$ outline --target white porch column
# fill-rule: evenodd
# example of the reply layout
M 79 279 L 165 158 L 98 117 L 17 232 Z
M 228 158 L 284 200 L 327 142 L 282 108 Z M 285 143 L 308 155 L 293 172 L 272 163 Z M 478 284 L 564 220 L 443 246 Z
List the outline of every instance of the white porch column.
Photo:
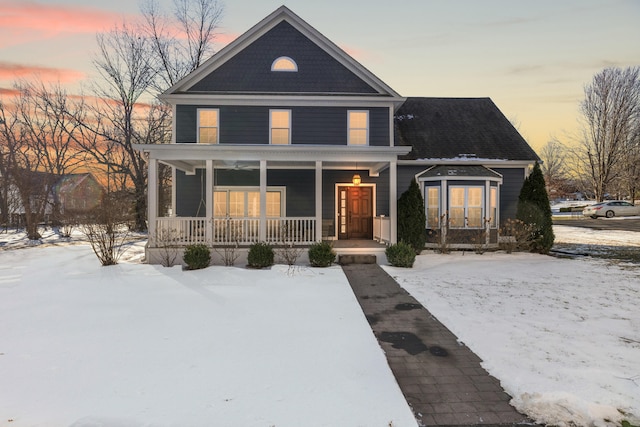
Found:
M 158 163 L 157 159 L 149 157 L 148 162 L 148 189 L 147 187 L 148 197 L 147 205 L 148 213 L 148 238 L 151 243 L 151 247 L 155 245 L 156 235 L 156 227 L 158 199 Z
M 176 215 L 177 205 L 176 184 L 177 176 L 175 167 L 172 167 L 172 175 L 171 202 L 171 214 L 168 216 L 175 217 Z
M 266 212 L 267 202 L 266 204 L 267 184 L 267 160 L 260 160 L 260 213 L 259 236 L 259 240 L 265 242 L 267 235 Z
M 206 162 L 205 192 L 206 214 L 205 212 L 206 217 L 210 220 L 210 225 L 206 227 L 206 242 L 212 242 L 213 238 L 213 218 L 214 214 L 213 203 L 214 170 L 213 163 L 213 159 L 207 159 Z
M 397 243 L 397 172 L 397 161 L 394 160 L 389 162 L 389 201 L 390 231 L 390 243 L 393 244 Z
M 319 242 L 322 241 L 323 226 L 322 223 L 322 161 L 315 161 L 315 206 L 316 228 L 316 233 L 315 240 Z

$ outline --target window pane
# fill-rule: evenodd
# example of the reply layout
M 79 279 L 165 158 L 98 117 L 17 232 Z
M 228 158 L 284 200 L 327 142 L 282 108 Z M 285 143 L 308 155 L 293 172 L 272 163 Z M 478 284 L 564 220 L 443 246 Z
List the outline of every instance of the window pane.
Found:
M 281 191 L 275 191 L 273 192 L 267 192 L 267 217 L 281 217 Z
M 272 68 L 273 71 L 297 71 L 297 66 L 295 62 L 291 59 L 286 57 L 283 57 L 279 58 L 273 63 Z
M 427 190 L 427 225 L 432 228 L 437 228 L 439 223 L 439 188 L 435 187 L 429 187 Z
M 248 205 L 247 214 L 248 217 L 260 217 L 260 192 L 247 192 L 247 201 Z
M 367 143 L 367 130 L 351 129 L 349 132 L 349 144 L 352 145 L 366 145 Z
M 272 128 L 289 128 L 289 111 L 272 111 L 271 122 Z
M 232 217 L 245 217 L 245 192 L 241 191 L 229 191 L 229 215 Z
M 465 197 L 465 193 L 464 188 L 451 188 L 450 191 L 450 198 L 449 202 L 450 206 L 459 207 L 464 207 Z
M 223 217 L 227 215 L 227 191 L 214 191 L 214 216 L 219 217 Z
M 350 128 L 367 128 L 368 126 L 367 121 L 367 116 L 368 116 L 367 112 L 360 112 L 352 111 L 349 118 Z
M 218 110 L 199 110 L 200 118 L 199 123 L 201 127 L 218 127 Z
M 490 213 L 491 219 L 490 223 L 491 227 L 496 227 L 497 225 L 497 188 L 493 187 L 491 188 L 490 189 Z
M 467 226 L 470 227 L 482 227 L 482 209 L 477 207 L 470 207 L 469 209 L 468 207 Z
M 482 188 L 478 187 L 471 187 L 469 188 L 468 189 L 468 206 L 478 207 L 482 206 Z
M 449 212 L 449 227 L 460 228 L 465 226 L 464 209 L 463 207 L 452 207 Z
M 201 143 L 207 143 L 216 144 L 218 143 L 217 138 L 217 128 L 200 128 L 199 141 Z
M 271 143 L 274 144 L 289 144 L 289 129 L 272 129 Z

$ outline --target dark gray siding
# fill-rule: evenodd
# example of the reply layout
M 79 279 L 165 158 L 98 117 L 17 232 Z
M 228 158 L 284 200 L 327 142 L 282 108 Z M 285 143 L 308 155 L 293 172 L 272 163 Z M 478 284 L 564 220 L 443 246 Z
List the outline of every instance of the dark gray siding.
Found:
M 499 173 L 503 176 L 503 183 L 500 190 L 500 218 L 502 224 L 507 218 L 515 218 L 519 194 L 524 181 L 525 170 L 521 168 L 507 168 L 503 169 L 495 168 L 491 168 L 495 171 Z
M 292 107 L 291 111 L 292 133 L 292 144 L 347 145 L 347 112 L 351 108 L 341 107 Z M 220 112 L 220 144 L 269 144 L 269 107 L 231 106 L 205 106 L 201 108 L 218 108 Z M 178 105 L 176 113 L 176 143 L 187 143 L 196 142 L 197 120 L 197 105 Z M 369 113 L 370 131 L 369 139 L 370 146 L 388 146 L 390 141 L 389 116 L 389 109 L 377 107 L 367 109 Z
M 305 217 L 315 216 L 315 170 L 269 170 L 267 180 L 269 186 L 286 186 L 286 210 L 287 216 L 300 216 Z
M 374 94 L 378 92 L 337 61 L 287 22 L 283 21 L 192 87 L 188 92 L 260 92 L 275 93 L 279 92 L 292 93 L 343 93 Z M 282 56 L 288 56 L 298 64 L 298 72 L 271 72 L 272 61 Z
M 409 187 L 416 174 L 420 173 L 429 168 L 429 166 L 407 166 L 403 165 L 397 167 L 397 197 L 399 198 Z
M 206 215 L 206 211 L 205 204 L 206 196 L 204 192 L 204 171 L 198 169 L 195 175 L 187 175 L 181 171 L 176 171 L 176 215 L 189 217 L 198 216 L 202 217 Z

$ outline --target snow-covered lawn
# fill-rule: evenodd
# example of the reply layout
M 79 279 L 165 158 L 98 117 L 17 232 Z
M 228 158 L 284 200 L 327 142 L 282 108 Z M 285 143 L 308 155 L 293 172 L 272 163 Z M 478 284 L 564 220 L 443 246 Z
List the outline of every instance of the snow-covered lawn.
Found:
M 416 426 L 413 416 L 398 387 L 381 350 L 340 268 L 315 269 L 301 268 L 292 273 L 282 265 L 263 271 L 218 267 L 192 271 L 124 262 L 113 267 L 101 267 L 87 245 L 67 245 L 10 250 L 0 252 L 0 426 L 82 427 L 191 426 L 383 426 Z
M 299 268 L 293 274 L 281 265 L 262 271 L 217 267 L 192 272 L 141 264 L 142 243 L 135 244 L 118 266 L 101 267 L 87 244 L 69 244 L 48 234 L 44 245 L 27 248 L 17 236 L 0 235 L 0 257 L 0 426 L 116 426 L 353 426 L 416 426 L 415 422 L 341 270 L 337 266 L 326 269 Z M 640 266 L 615 264 L 601 259 L 559 259 L 541 255 L 493 253 L 440 255 L 428 253 L 417 258 L 416 269 L 387 269 L 440 320 L 484 360 L 484 366 L 499 379 L 519 409 L 544 422 L 590 426 L 623 419 L 640 422 Z M 555 227 L 558 243 L 584 243 L 640 246 L 640 233 L 586 230 L 572 227 Z
M 459 252 L 448 255 L 427 254 L 419 256 L 413 269 L 384 268 L 406 289 L 422 303 L 462 341 L 484 360 L 483 366 L 501 382 L 506 391 L 514 397 L 512 405 L 540 422 L 561 425 L 597 426 L 626 419 L 638 426 L 640 415 L 640 265 L 617 265 L 605 260 L 586 258 L 569 260 L 524 253 L 487 253 L 483 255 Z M 640 251 L 640 233 L 621 231 L 599 231 L 561 226 L 555 228 L 557 243 L 581 243 L 583 249 L 590 244 L 619 246 L 632 244 Z

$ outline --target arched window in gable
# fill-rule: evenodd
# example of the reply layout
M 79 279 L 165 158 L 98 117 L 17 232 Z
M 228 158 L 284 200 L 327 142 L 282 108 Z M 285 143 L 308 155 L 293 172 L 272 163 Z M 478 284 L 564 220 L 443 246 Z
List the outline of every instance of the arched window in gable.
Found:
M 296 63 L 291 57 L 281 56 L 273 61 L 271 68 L 271 71 L 294 72 L 298 72 L 298 67 Z

